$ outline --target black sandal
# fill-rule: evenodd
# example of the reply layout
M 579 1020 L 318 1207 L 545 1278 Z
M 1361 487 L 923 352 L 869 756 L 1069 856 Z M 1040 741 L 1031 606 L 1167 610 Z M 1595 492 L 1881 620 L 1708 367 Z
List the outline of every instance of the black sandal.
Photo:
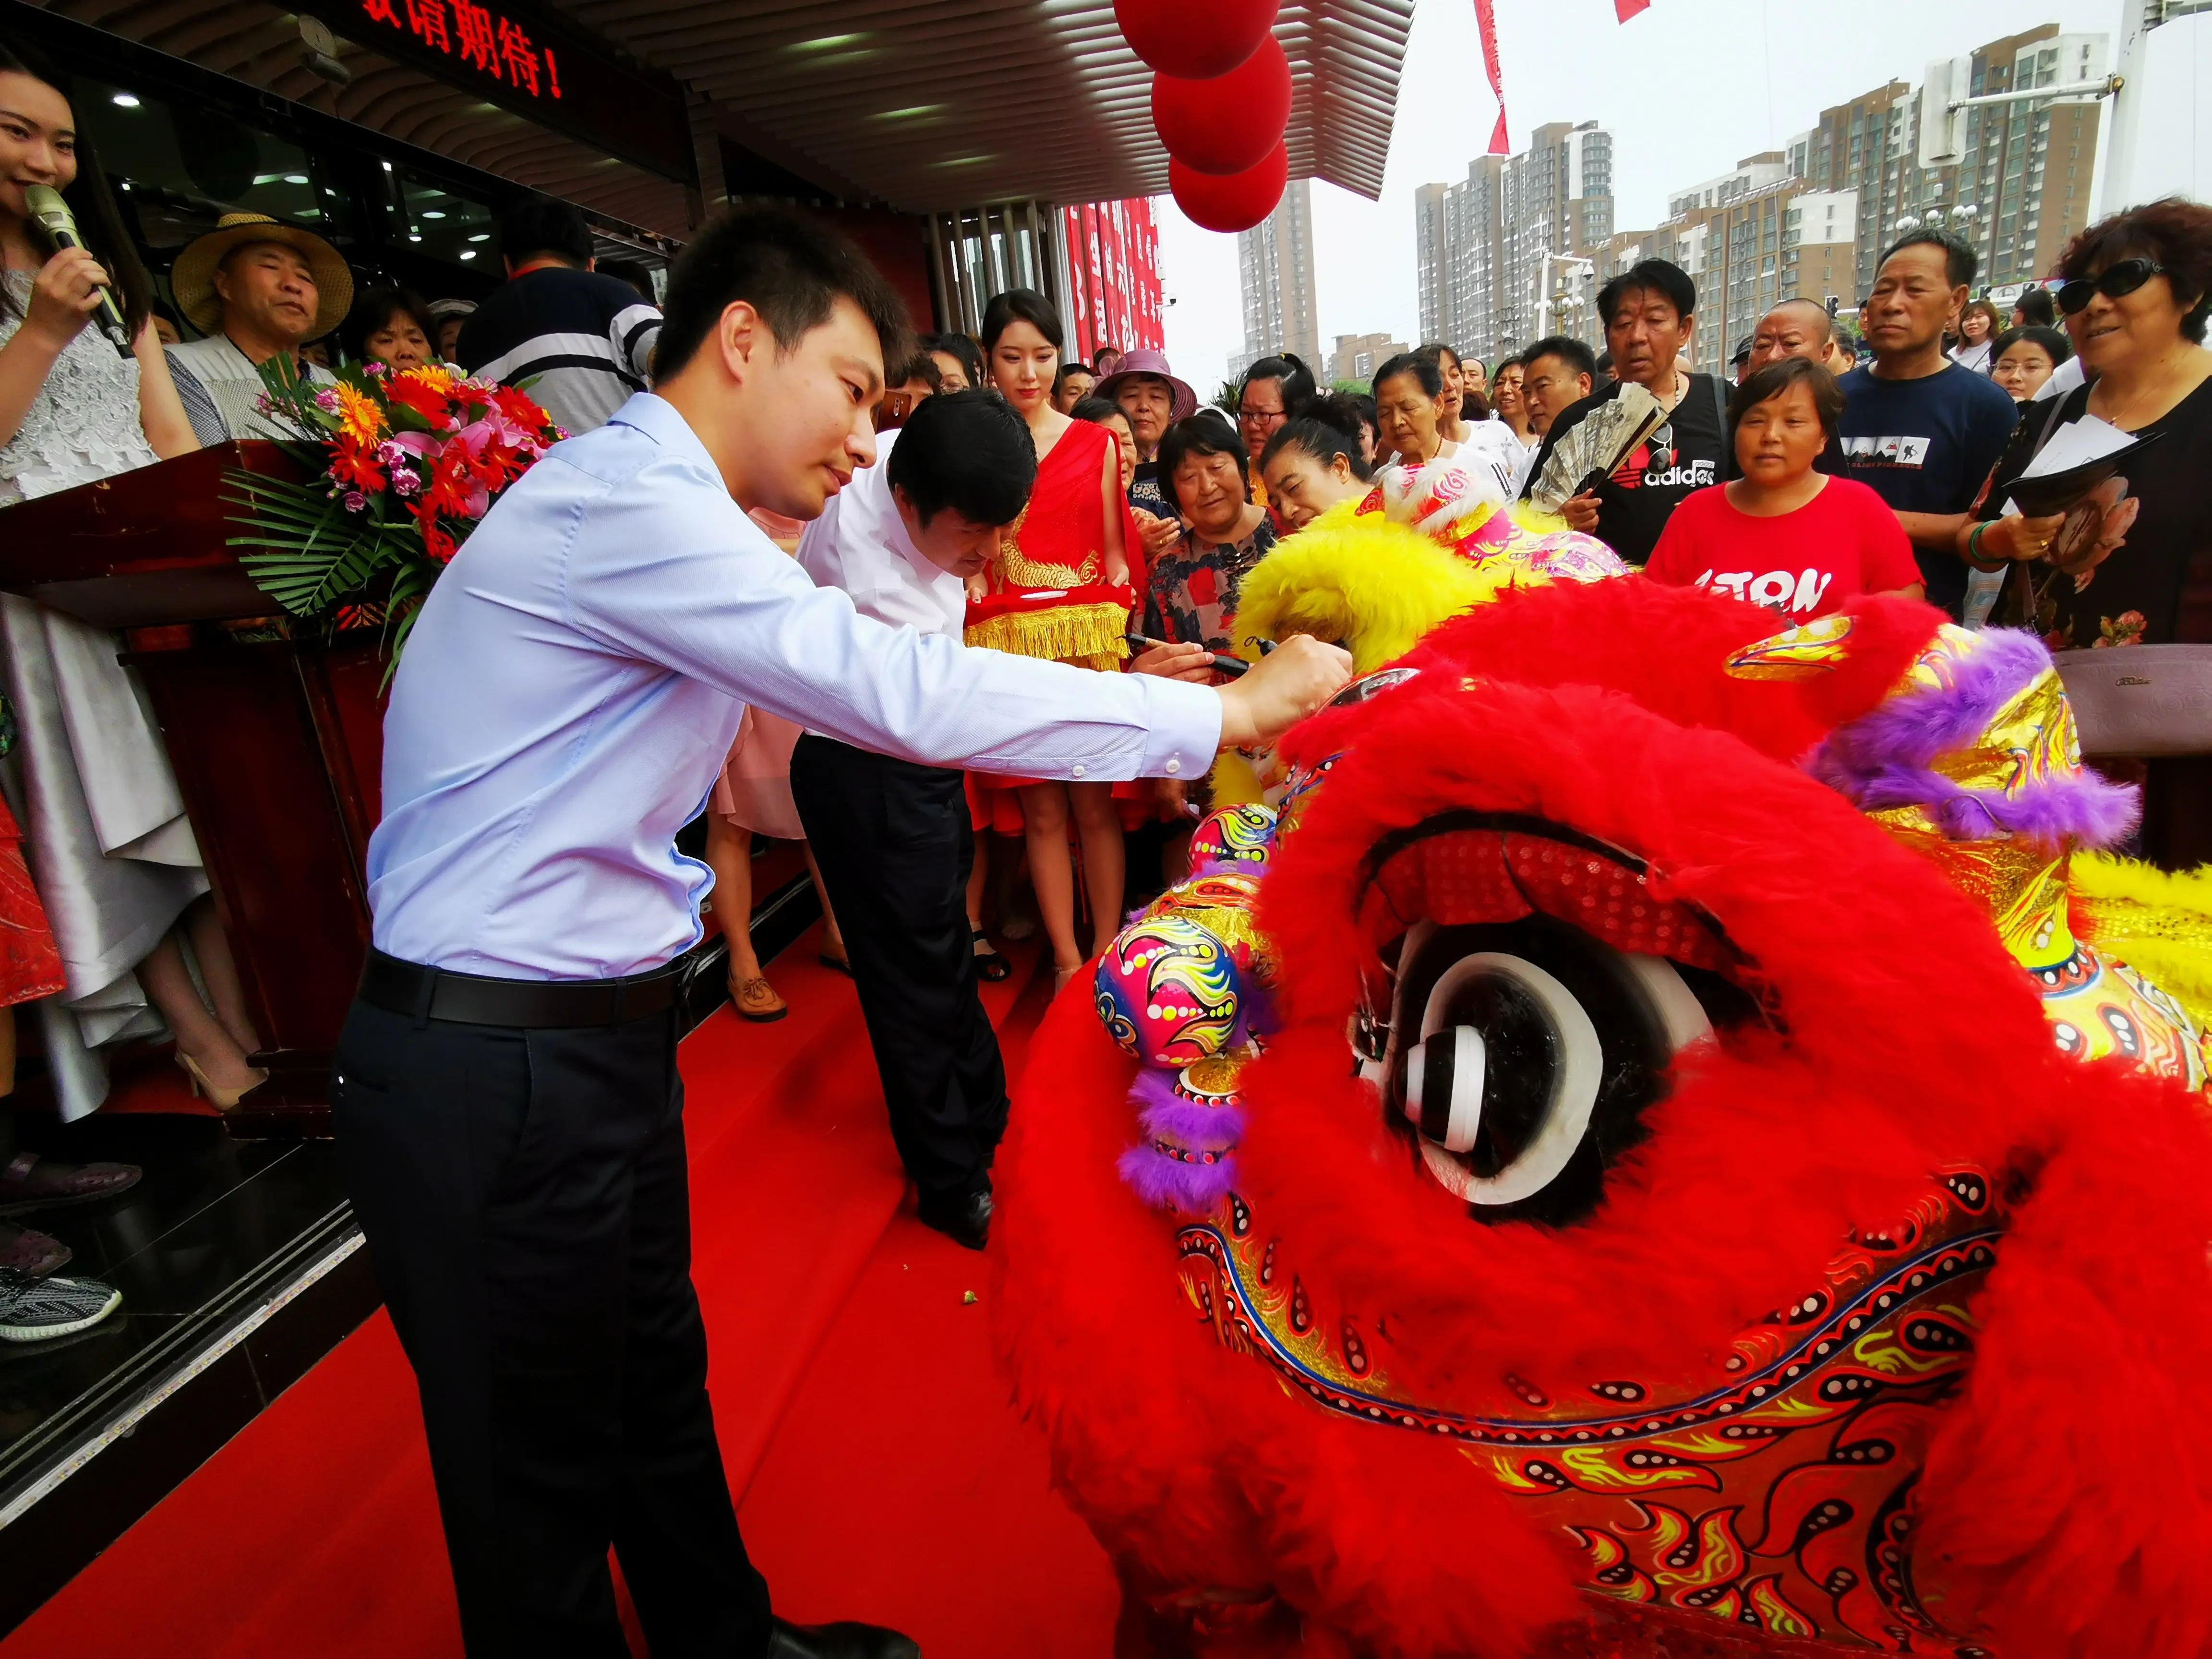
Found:
M 1011 965 L 1006 957 L 991 945 L 984 929 L 978 927 L 971 931 L 978 976 L 985 981 L 997 982 L 1005 981 L 1011 975 Z

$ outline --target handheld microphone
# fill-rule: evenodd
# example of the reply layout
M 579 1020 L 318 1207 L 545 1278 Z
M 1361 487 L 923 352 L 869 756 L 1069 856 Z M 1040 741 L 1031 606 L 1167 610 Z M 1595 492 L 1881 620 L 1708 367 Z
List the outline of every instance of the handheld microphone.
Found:
M 25 198 L 31 217 L 38 222 L 57 251 L 85 246 L 70 210 L 59 191 L 49 185 L 33 185 L 26 188 Z M 111 287 L 103 286 L 99 291 L 100 304 L 95 315 L 103 331 L 125 357 L 133 356 L 123 315 Z

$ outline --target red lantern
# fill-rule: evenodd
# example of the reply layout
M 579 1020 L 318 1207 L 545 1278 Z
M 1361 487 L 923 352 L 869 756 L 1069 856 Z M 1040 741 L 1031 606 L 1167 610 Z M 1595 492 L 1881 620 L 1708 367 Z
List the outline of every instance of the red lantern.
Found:
M 1122 33 L 1137 57 L 1156 71 L 1188 80 L 1208 80 L 1224 75 L 1248 58 L 1269 31 L 1276 13 L 1277 0 L 1115 0 L 1115 12 Z
M 1168 167 L 1171 193 L 1181 210 L 1193 223 L 1216 232 L 1231 233 L 1248 230 L 1265 220 L 1279 203 L 1287 185 L 1288 162 L 1285 144 L 1279 140 L 1268 155 L 1255 166 L 1242 173 L 1224 177 L 1197 172 L 1171 155 Z
M 1241 173 L 1260 163 L 1285 131 L 1291 109 L 1292 83 L 1290 65 L 1279 44 L 1269 34 L 1241 66 L 1211 81 L 1189 81 L 1164 75 L 1155 76 L 1152 101 L 1155 128 L 1170 155 L 1198 172 L 1220 176 Z

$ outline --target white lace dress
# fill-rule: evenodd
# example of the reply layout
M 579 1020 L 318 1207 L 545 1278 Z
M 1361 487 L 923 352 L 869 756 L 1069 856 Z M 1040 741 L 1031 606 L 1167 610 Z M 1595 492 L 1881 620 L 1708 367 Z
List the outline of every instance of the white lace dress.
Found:
M 94 1109 L 106 1096 L 106 1066 L 94 1051 L 106 1043 L 162 1030 L 132 970 L 208 883 L 167 756 L 136 677 L 118 663 L 116 635 L 15 595 L 0 595 L 0 653 L 21 738 L 0 774 L 24 832 L 26 856 L 59 946 L 68 982 L 63 996 L 39 1004 L 63 1115 L 72 1119 Z M 138 413 L 138 368 L 89 325 L 60 355 L 14 439 L 0 450 L 0 543 L 6 540 L 6 507 L 155 463 Z M 10 304 L 0 311 L 0 345 L 12 337 L 30 297 L 29 273 L 0 272 Z

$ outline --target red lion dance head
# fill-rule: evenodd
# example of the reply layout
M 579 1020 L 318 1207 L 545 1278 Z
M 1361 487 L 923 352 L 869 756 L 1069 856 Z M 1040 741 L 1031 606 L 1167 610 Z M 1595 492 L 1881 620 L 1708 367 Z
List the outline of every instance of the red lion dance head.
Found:
M 1860 601 L 1817 676 L 1755 678 L 1772 617 L 1735 600 L 1624 580 L 1526 592 L 1443 626 L 1357 701 L 1309 721 L 1286 747 L 1302 793 L 1258 875 L 1257 933 L 1233 947 L 1268 1006 L 1208 1012 L 1202 974 L 1147 981 L 1115 1029 L 1142 1048 L 1162 1017 L 1208 1059 L 1170 1077 L 1117 1048 L 1080 992 L 1061 997 L 1038 1041 L 1000 1164 L 998 1329 L 1019 1399 L 1051 1435 L 1057 1478 L 1113 1556 L 1130 1597 L 1121 1651 L 1404 1656 L 1809 1654 L 1856 1650 L 2003 1656 L 2199 1656 L 2212 1649 L 2212 1462 L 2198 1431 L 2212 1408 L 2212 1142 L 2197 1090 L 2062 1048 L 1990 908 L 1881 815 L 1848 742 L 1928 648 L 1937 619 L 1925 606 Z M 2110 822 L 2113 802 L 2093 790 L 2046 810 Z M 1176 927 L 1158 928 L 1138 967 L 1179 962 Z M 1958 790 L 1929 810 L 1956 833 Z

